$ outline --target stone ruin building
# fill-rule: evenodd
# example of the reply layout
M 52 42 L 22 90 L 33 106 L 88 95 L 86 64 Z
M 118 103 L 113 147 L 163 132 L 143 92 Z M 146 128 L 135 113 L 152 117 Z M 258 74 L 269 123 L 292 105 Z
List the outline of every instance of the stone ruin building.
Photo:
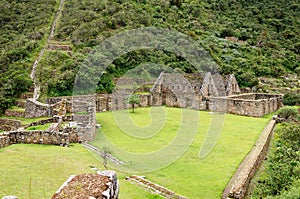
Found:
M 26 104 L 25 117 L 31 118 L 34 117 L 46 116 L 50 117 L 55 116 L 64 116 L 68 113 L 72 115 L 72 121 L 71 126 L 77 130 L 80 140 L 87 141 L 93 140 L 96 126 L 95 113 L 98 112 L 118 110 L 131 108 L 128 102 L 128 97 L 134 92 L 138 94 L 140 98 L 140 107 L 155 106 L 164 106 L 184 108 L 190 108 L 198 110 L 204 110 L 235 114 L 253 117 L 261 117 L 266 114 L 276 111 L 282 106 L 282 95 L 254 93 L 242 93 L 234 74 L 224 76 L 209 73 L 201 74 L 161 73 L 156 80 L 147 80 L 140 78 L 121 78 L 116 82 L 117 88 L 113 94 L 99 94 L 84 96 L 53 97 L 47 99 L 45 104 L 35 101 L 32 99 L 28 99 Z

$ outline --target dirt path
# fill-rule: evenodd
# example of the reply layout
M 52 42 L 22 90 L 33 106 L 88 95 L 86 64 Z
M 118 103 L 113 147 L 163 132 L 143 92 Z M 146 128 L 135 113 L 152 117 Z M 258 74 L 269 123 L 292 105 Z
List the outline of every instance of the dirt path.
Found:
M 53 21 L 52 24 L 51 28 L 50 33 L 47 40 L 45 45 L 41 51 L 40 52 L 38 57 L 35 61 L 32 67 L 31 75 L 30 76 L 34 83 L 34 92 L 33 99 L 36 100 L 39 98 L 40 92 L 40 86 L 36 79 L 36 69 L 43 56 L 45 52 L 48 47 L 49 42 L 53 39 L 54 35 L 55 28 L 59 17 L 62 11 L 64 3 L 64 0 L 60 0 L 60 4 L 58 9 L 56 13 Z

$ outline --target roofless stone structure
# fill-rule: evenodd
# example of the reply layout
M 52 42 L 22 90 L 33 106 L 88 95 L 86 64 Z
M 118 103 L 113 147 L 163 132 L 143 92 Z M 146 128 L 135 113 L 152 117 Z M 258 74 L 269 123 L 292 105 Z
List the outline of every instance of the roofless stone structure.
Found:
M 162 73 L 156 80 L 146 80 L 142 78 L 123 78 L 117 81 L 117 90 L 112 94 L 100 94 L 84 96 L 73 96 L 48 98 L 46 105 L 31 99 L 27 100 L 25 115 L 27 117 L 50 116 L 61 114 L 72 113 L 79 133 L 83 140 L 89 141 L 93 139 L 95 131 L 95 112 L 100 112 L 114 110 L 128 109 L 130 106 L 127 99 L 132 93 L 137 92 L 140 98 L 140 107 L 153 106 L 166 106 L 184 108 L 190 108 L 198 110 L 203 110 L 242 115 L 254 117 L 261 117 L 264 115 L 275 111 L 282 107 L 282 95 L 255 93 L 246 93 L 242 94 L 237 81 L 233 74 L 224 76 L 209 73 L 203 74 Z

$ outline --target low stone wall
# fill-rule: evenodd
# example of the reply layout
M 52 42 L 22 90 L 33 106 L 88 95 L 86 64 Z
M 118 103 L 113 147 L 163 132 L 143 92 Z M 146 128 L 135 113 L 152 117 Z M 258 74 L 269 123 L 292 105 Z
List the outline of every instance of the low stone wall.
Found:
M 9 136 L 1 136 L 1 133 L 0 135 L 0 148 L 3 148 L 10 145 L 10 141 Z
M 180 199 L 187 199 L 186 197 L 176 194 L 175 192 L 168 189 L 160 185 L 154 183 L 148 180 L 143 177 L 134 175 L 130 175 L 132 176 L 126 178 L 126 180 L 133 181 L 150 189 L 155 193 L 157 193 L 165 197 L 165 198 Z
M 0 121 L 0 130 L 6 131 L 10 131 L 19 129 L 21 126 L 21 121 L 17 120 L 9 119 L 1 118 Z
M 51 132 L 36 130 L 34 131 L 15 131 L 4 133 L 4 135 L 8 136 L 10 140 L 10 144 L 42 144 L 57 145 L 66 146 L 64 145 L 69 145 L 69 135 L 68 133 L 56 132 Z
M 256 94 L 254 93 L 243 93 L 245 94 L 235 95 L 228 96 L 228 98 L 240 99 L 249 100 L 256 100 Z
M 119 191 L 119 185 L 116 173 L 115 171 L 105 171 L 101 172 L 97 172 L 97 174 L 87 174 L 73 175 L 69 177 L 69 178 L 59 189 L 51 198 L 52 199 L 78 198 L 101 198 L 114 199 L 118 199 Z M 77 188 L 80 187 L 80 189 Z
M 51 118 L 42 120 L 36 121 L 38 122 L 33 122 L 23 128 L 27 128 L 31 126 L 35 126 L 42 125 L 50 123 L 58 123 L 60 118 L 58 117 L 53 117 Z M 69 121 L 67 122 L 73 121 L 73 116 L 64 116 L 66 117 L 62 117 L 62 121 Z
M 23 130 L 25 131 L 13 131 L 0 133 L 0 148 L 5 147 L 12 144 L 46 144 L 53 145 L 68 146 L 70 142 L 71 143 L 81 143 L 82 141 L 82 137 L 78 136 L 78 133 L 76 128 L 64 128 L 62 131 L 58 132 L 43 131 L 39 130 L 29 131 Z
M 242 199 L 246 196 L 249 186 L 251 180 L 263 161 L 267 153 L 270 141 L 272 137 L 273 130 L 276 122 L 275 120 L 271 120 L 262 133 L 255 144 L 251 151 L 242 162 L 230 181 L 227 185 L 223 192 L 222 199 L 232 198 L 237 199 Z
M 10 117 L 25 117 L 25 112 L 10 110 L 8 108 L 5 112 L 5 116 Z
M 235 114 L 240 115 L 255 117 L 261 117 L 266 114 L 276 111 L 283 106 L 282 101 L 282 95 L 259 94 L 250 93 L 250 94 L 235 95 L 223 98 L 213 98 L 213 97 L 208 99 L 208 110 L 214 111 L 218 111 Z

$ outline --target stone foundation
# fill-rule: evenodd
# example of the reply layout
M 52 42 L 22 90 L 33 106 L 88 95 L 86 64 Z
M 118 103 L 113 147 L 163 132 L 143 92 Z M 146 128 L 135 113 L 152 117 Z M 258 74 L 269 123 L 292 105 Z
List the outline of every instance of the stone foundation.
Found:
M 78 198 L 101 198 L 114 199 L 118 199 L 119 191 L 119 185 L 117 177 L 115 171 L 105 171 L 101 172 L 97 172 L 97 174 L 88 174 L 72 175 L 59 189 L 51 198 L 52 199 Z M 80 187 L 80 190 L 77 188 Z
M 0 145 L 3 147 L 13 144 L 46 144 L 53 145 L 68 146 L 70 142 L 79 142 L 80 140 L 81 139 L 77 136 L 77 132 L 76 129 L 68 129 L 62 132 L 53 132 L 36 130 L 34 131 L 17 131 L 5 132 L 1 134 L 0 139 Z
M 11 110 L 7 109 L 5 112 L 5 116 L 8 117 L 25 117 L 25 112 Z
M 252 93 L 247 94 L 229 96 L 224 98 L 213 98 L 215 97 L 208 98 L 208 110 L 214 111 L 218 111 L 240 115 L 255 117 L 262 117 L 263 115 L 271 113 L 276 111 L 283 106 L 282 100 L 283 96 L 281 95 L 262 94 Z
M 3 148 L 10 145 L 10 141 L 9 136 L 1 136 L 1 133 L 0 135 L 0 148 Z
M 8 119 L 2 118 L 0 118 L 0 130 L 6 131 L 10 131 L 19 129 L 21 126 L 21 121 L 17 120 Z

